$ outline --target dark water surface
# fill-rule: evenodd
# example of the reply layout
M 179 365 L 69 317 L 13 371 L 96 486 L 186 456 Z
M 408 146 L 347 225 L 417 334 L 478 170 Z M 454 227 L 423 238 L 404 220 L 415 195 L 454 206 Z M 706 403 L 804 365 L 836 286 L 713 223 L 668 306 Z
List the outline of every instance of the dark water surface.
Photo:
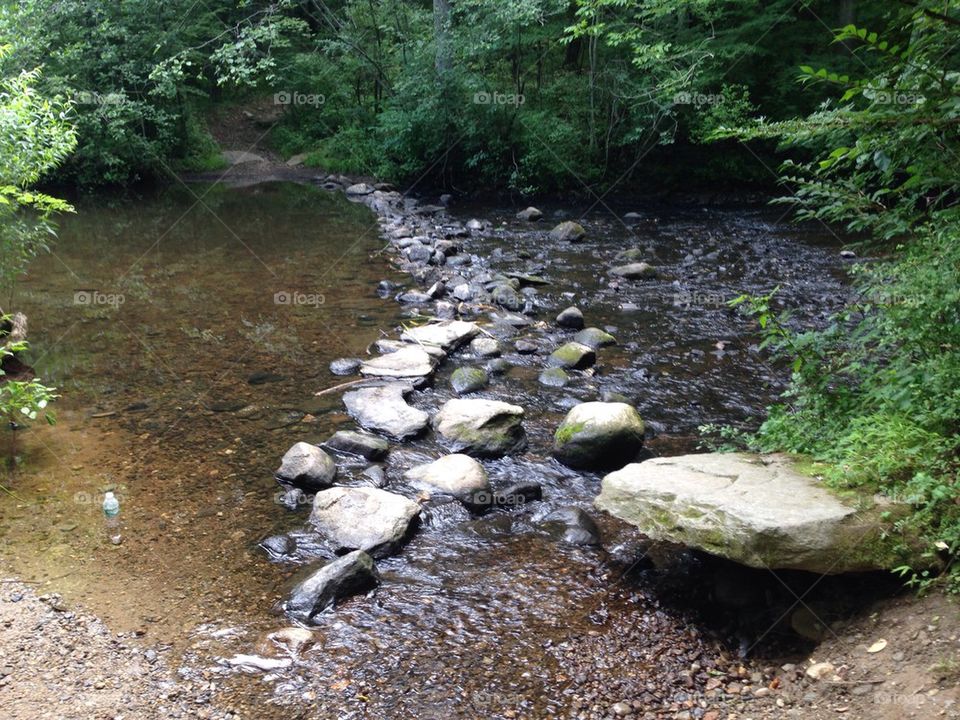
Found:
M 58 426 L 20 433 L 23 463 L 0 507 L 0 551 L 13 572 L 88 606 L 116 630 L 141 631 L 194 677 L 225 675 L 217 657 L 268 651 L 265 635 L 290 624 L 272 611 L 298 568 L 270 562 L 257 544 L 264 536 L 305 527 L 307 507 L 291 512 L 277 502 L 273 472 L 292 441 L 321 441 L 336 429 L 353 427 L 336 394 L 315 399 L 314 392 L 344 382 L 326 369 L 332 358 L 364 355 L 370 343 L 399 325 L 403 308 L 373 292 L 380 278 L 408 281 L 388 265 L 372 214 L 340 196 L 289 183 L 246 187 L 202 186 L 114 204 L 80 203 L 77 215 L 64 220 L 54 254 L 37 259 L 12 304 L 29 315 L 34 366 L 46 381 L 61 388 Z M 797 325 L 820 323 L 843 299 L 845 272 L 829 233 L 783 226 L 767 209 L 659 209 L 623 223 L 604 212 L 587 217 L 588 242 L 560 247 L 547 242 L 541 229 L 514 221 L 511 209 L 461 208 L 454 215 L 494 220 L 493 231 L 465 242 L 467 250 L 495 269 L 537 272 L 552 283 L 529 297 L 548 324 L 522 331 L 550 348 L 571 335 L 551 323 L 558 310 L 576 303 L 592 325 L 610 328 L 621 345 L 600 351 L 598 366 L 561 390 L 536 383 L 543 357 L 504 355 L 516 366 L 481 395 L 524 405 L 530 450 L 522 456 L 485 462 L 494 487 L 532 478 L 544 487 L 544 501 L 473 518 L 457 504 L 429 506 L 424 526 L 400 555 L 380 562 L 384 583 L 373 597 L 356 599 L 321 617 L 315 645 L 295 667 L 268 676 L 233 674 L 226 681 L 236 707 L 257 706 L 259 717 L 292 717 L 293 706 L 313 717 L 535 717 L 569 713 L 577 664 L 563 648 L 629 629 L 649 628 L 649 657 L 663 644 L 699 642 L 706 656 L 718 646 L 692 636 L 689 618 L 664 609 L 636 583 L 618 581 L 643 546 L 637 533 L 608 518 L 600 518 L 606 551 L 560 545 L 538 522 L 553 509 L 575 505 L 589 509 L 600 476 L 568 470 L 549 459 L 551 434 L 568 407 L 610 389 L 631 396 L 655 436 L 649 444 L 658 455 L 692 450 L 698 425 L 713 422 L 753 425 L 783 379 L 757 352 L 750 322 L 724 307 L 731 297 L 780 285 L 784 305 L 798 309 Z M 605 273 L 617 252 L 637 245 L 661 272 L 657 281 L 610 283 Z M 393 490 L 414 495 L 399 479 L 405 469 L 442 453 L 431 437 L 393 450 L 385 467 Z M 121 497 L 124 541 L 118 548 L 108 543 L 99 507 L 100 493 L 112 485 Z M 448 374 L 463 361 L 454 356 L 414 404 L 432 411 L 450 397 Z M 617 661 L 587 658 L 592 673 L 616 673 Z M 354 483 L 363 465 L 341 465 L 342 481 Z M 652 683 L 666 670 L 646 660 Z

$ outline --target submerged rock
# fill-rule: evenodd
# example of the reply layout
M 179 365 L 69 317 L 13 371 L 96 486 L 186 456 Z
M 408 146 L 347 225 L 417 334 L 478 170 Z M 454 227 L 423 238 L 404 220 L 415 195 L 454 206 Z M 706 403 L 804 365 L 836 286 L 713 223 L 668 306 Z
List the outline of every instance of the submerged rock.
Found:
M 438 363 L 438 359 L 418 346 L 407 346 L 383 356 L 362 363 L 360 370 L 361 374 L 369 376 L 403 378 L 426 377 L 433 373 Z
M 751 567 L 802 570 L 823 574 L 887 569 L 903 562 L 927 565 L 920 557 L 903 558 L 892 549 L 902 538 L 882 535 L 909 508 L 875 496 L 837 496 L 815 478 L 803 473 L 789 456 L 739 453 L 710 453 L 651 459 L 606 475 L 595 506 L 632 524 L 653 539 L 683 544 Z
M 382 386 L 363 388 L 344 394 L 343 401 L 349 414 L 363 427 L 369 430 L 383 433 L 401 440 L 418 434 L 425 429 L 429 421 L 429 414 L 407 404 L 404 398 L 414 390 L 411 385 L 403 383 L 391 383 Z
M 557 539 L 570 544 L 586 546 L 595 546 L 601 544 L 601 536 L 595 521 L 582 509 L 574 507 L 559 509 L 551 513 L 544 518 L 544 528 Z
M 457 451 L 481 457 L 499 457 L 526 448 L 526 436 L 522 426 L 523 408 L 500 401 L 477 399 L 453 399 L 444 404 L 433 420 L 434 429 Z
M 550 232 L 548 236 L 550 240 L 557 241 L 578 242 L 585 238 L 586 232 L 583 227 L 579 223 L 572 221 L 564 221 L 555 226 Z
M 584 318 L 583 314 L 578 308 L 571 306 L 560 312 L 556 318 L 557 324 L 562 327 L 580 329 L 584 327 Z
M 379 584 L 380 577 L 373 560 L 367 553 L 357 550 L 326 564 L 294 588 L 284 606 L 285 610 L 290 617 L 305 623 L 310 623 L 314 617 L 344 598 L 371 590 Z
M 332 546 L 335 552 L 363 550 L 375 557 L 384 557 L 396 552 L 411 532 L 420 512 L 420 506 L 405 497 L 376 488 L 365 487 L 353 488 L 336 487 L 317 493 L 309 521 Z
M 338 431 L 323 444 L 328 448 L 335 451 L 361 457 L 370 460 L 381 460 L 386 457 L 389 450 L 389 443 L 384 439 L 374 435 L 352 431 Z
M 487 373 L 484 369 L 475 367 L 461 367 L 454 371 L 451 377 L 451 384 L 455 392 L 459 395 L 463 395 L 478 391 L 487 386 L 489 382 L 489 378 Z
M 565 344 L 553 352 L 547 359 L 547 364 L 552 367 L 557 367 L 571 369 L 584 369 L 594 364 L 596 360 L 596 355 L 593 349 L 577 342 L 571 342 Z
M 337 473 L 337 469 L 335 463 L 323 450 L 316 446 L 305 442 L 296 442 L 283 456 L 280 467 L 275 474 L 276 479 L 281 482 L 309 490 L 321 489 L 331 485 Z
M 447 352 L 453 351 L 476 336 L 479 330 L 475 323 L 456 320 L 451 320 L 438 323 L 433 323 L 405 330 L 400 337 L 407 342 L 428 346 L 438 347 Z
M 657 270 L 644 261 L 638 263 L 632 263 L 615 267 L 610 270 L 610 274 L 629 279 L 652 279 L 657 277 Z
M 549 368 L 542 371 L 538 377 L 538 382 L 543 385 L 550 387 L 564 387 L 568 384 L 570 379 L 566 371 L 561 368 Z
M 616 338 L 612 335 L 596 327 L 591 327 L 580 331 L 572 338 L 575 342 L 579 343 L 595 350 L 599 348 L 616 344 Z
M 467 455 L 458 453 L 444 456 L 434 462 L 414 467 L 405 473 L 405 478 L 417 487 L 428 490 L 434 490 L 450 494 L 464 501 L 469 501 L 479 493 L 490 494 L 490 486 L 487 474 L 483 467 L 478 461 Z
M 558 460 L 571 467 L 586 469 L 619 467 L 635 459 L 643 444 L 644 424 L 635 408 L 625 403 L 588 402 L 579 404 L 570 410 L 555 433 L 553 451 Z

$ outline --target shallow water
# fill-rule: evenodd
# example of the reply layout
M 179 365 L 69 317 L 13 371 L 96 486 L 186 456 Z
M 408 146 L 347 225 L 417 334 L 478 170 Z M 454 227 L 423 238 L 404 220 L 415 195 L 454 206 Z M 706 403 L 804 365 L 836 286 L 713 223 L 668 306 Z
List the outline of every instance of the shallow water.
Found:
M 272 611 L 299 568 L 271 562 L 256 545 L 264 536 L 304 528 L 307 507 L 291 512 L 277 502 L 273 470 L 292 441 L 322 441 L 336 429 L 353 427 L 336 395 L 314 398 L 313 393 L 348 379 L 331 376 L 326 365 L 337 356 L 362 356 L 371 342 L 401 322 L 402 307 L 374 295 L 378 279 L 409 280 L 388 265 L 369 211 L 337 195 L 290 183 L 241 188 L 200 185 L 115 204 L 80 203 L 78 215 L 64 220 L 54 254 L 36 260 L 11 305 L 29 314 L 33 364 L 62 394 L 59 425 L 17 434 L 23 462 L 0 507 L 0 549 L 13 572 L 84 603 L 117 630 L 136 630 L 184 661 L 184 674 L 223 673 L 216 657 L 266 650 L 264 635 L 289 623 Z M 430 505 L 423 528 L 400 555 L 380 562 L 384 583 L 373 597 L 356 599 L 321 617 L 316 644 L 296 667 L 267 677 L 230 675 L 236 706 L 295 705 L 342 717 L 538 716 L 569 713 L 574 672 L 568 650 L 625 627 L 652 629 L 638 656 L 661 645 L 694 643 L 693 656 L 718 652 L 711 642 L 690 639 L 691 621 L 681 611 L 665 611 L 643 585 L 620 579 L 644 547 L 637 533 L 608 518 L 599 518 L 609 552 L 559 545 L 538 522 L 557 506 L 590 507 L 600 476 L 566 470 L 547 455 L 553 430 L 569 406 L 611 389 L 632 397 L 651 430 L 654 454 L 693 450 L 697 426 L 715 421 L 750 426 L 777 393 L 782 375 L 757 352 L 750 321 L 726 309 L 725 302 L 743 292 L 765 292 L 780 284 L 783 305 L 797 309 L 796 325 L 820 323 L 844 297 L 844 271 L 835 240 L 825 230 L 788 228 L 766 209 L 650 209 L 625 224 L 603 212 L 588 217 L 588 242 L 560 247 L 544 241 L 544 228 L 516 222 L 510 209 L 464 207 L 453 214 L 492 219 L 495 230 L 465 242 L 469 251 L 494 269 L 535 271 L 552 283 L 531 296 L 543 321 L 571 303 L 619 338 L 619 347 L 601 350 L 595 371 L 578 374 L 567 389 L 546 388 L 535 382 L 543 357 L 506 355 L 516 366 L 481 395 L 524 405 L 530 450 L 519 457 L 485 462 L 495 488 L 523 478 L 541 482 L 545 501 L 473 517 L 457 504 Z M 657 281 L 610 283 L 604 272 L 618 251 L 637 245 L 661 272 Z M 394 491 L 415 494 L 398 480 L 408 466 L 441 454 L 430 437 L 393 450 L 386 467 Z M 121 498 L 124 544 L 109 545 L 98 505 L 101 491 L 113 486 Z M 463 361 L 454 357 L 414 403 L 432 411 L 450 397 L 448 374 Z M 549 347 L 571 334 L 550 324 L 522 331 Z M 651 683 L 669 686 L 670 663 L 642 666 Z M 353 482 L 363 465 L 341 463 L 342 480 Z

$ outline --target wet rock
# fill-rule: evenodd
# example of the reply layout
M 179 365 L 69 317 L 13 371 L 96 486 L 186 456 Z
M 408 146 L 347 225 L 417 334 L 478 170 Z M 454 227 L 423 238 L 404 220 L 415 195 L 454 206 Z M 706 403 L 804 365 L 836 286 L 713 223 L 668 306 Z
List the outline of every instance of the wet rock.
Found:
M 610 274 L 628 279 L 652 279 L 656 277 L 657 273 L 655 268 L 645 262 L 638 262 L 615 267 L 610 270 Z
M 402 293 L 396 297 L 397 301 L 403 304 L 426 304 L 432 301 L 431 296 L 424 292 L 417 290 L 413 290 Z
M 601 536 L 595 521 L 582 509 L 574 507 L 572 508 L 563 508 L 552 512 L 544 518 L 544 527 L 550 534 L 563 542 L 576 545 L 587 546 L 601 545 Z
M 847 249 L 848 250 L 842 250 L 839 254 L 841 258 L 848 259 L 855 259 L 857 256 L 855 252 Z
M 371 434 L 352 431 L 338 431 L 324 443 L 325 447 L 338 452 L 361 457 L 374 461 L 384 459 L 389 451 L 389 443 L 382 438 Z
M 284 607 L 289 616 L 304 623 L 310 623 L 314 617 L 344 598 L 371 590 L 379 584 L 380 577 L 373 560 L 367 553 L 357 550 L 326 564 L 294 588 Z
M 433 253 L 432 249 L 421 244 L 417 244 L 410 247 L 403 252 L 410 262 L 424 264 L 428 262 L 431 258 Z
M 310 522 L 332 546 L 336 553 L 361 549 L 374 557 L 384 557 L 396 552 L 412 531 L 420 513 L 420 505 L 402 496 L 379 489 L 366 487 L 354 488 L 335 487 L 318 493 L 315 497 Z
M 475 290 L 467 283 L 460 283 L 453 288 L 452 294 L 454 298 L 460 301 L 465 302 L 472 300 L 475 296 Z
M 338 376 L 345 376 L 355 374 L 359 369 L 363 361 L 356 358 L 339 358 L 330 363 L 329 368 L 331 373 Z
M 584 325 L 584 318 L 583 314 L 578 308 L 571 306 L 562 311 L 557 315 L 556 320 L 557 324 L 562 327 L 576 329 L 581 329 Z
M 405 473 L 405 478 L 416 487 L 430 491 L 437 491 L 450 494 L 461 500 L 468 501 L 478 493 L 490 494 L 490 486 L 487 474 L 481 464 L 468 455 L 456 453 L 442 457 L 434 462 L 414 467 Z
M 438 347 L 447 352 L 453 351 L 476 336 L 479 330 L 475 323 L 455 320 L 441 322 L 424 325 L 406 330 L 401 334 L 401 339 L 407 342 L 427 346 Z
M 563 463 L 571 467 L 584 469 L 620 467 L 634 459 L 643 446 L 644 424 L 635 408 L 625 403 L 588 402 L 577 405 L 568 412 L 554 436 L 553 454 Z
M 514 507 L 524 505 L 528 503 L 541 500 L 543 492 L 541 484 L 531 481 L 523 481 L 515 483 L 495 492 L 493 498 L 494 504 L 501 507 Z
M 562 242 L 578 242 L 584 239 L 586 233 L 583 227 L 579 223 L 572 221 L 564 221 L 555 226 L 549 233 L 548 238 L 553 241 Z
M 271 557 L 275 559 L 279 559 L 293 555 L 297 549 L 296 541 L 288 535 L 273 535 L 261 541 L 260 546 L 264 548 Z
M 595 350 L 599 348 L 616 344 L 616 338 L 612 335 L 598 328 L 592 327 L 580 331 L 572 338 L 575 342 L 579 343 Z
M 332 484 L 337 472 L 336 466 L 332 459 L 319 447 L 305 442 L 296 442 L 283 456 L 280 468 L 276 471 L 275 476 L 278 481 L 308 490 L 313 490 L 327 487 Z
M 639 248 L 631 248 L 620 252 L 615 256 L 615 260 L 626 263 L 640 262 L 647 254 Z
M 517 280 L 522 288 L 526 287 L 550 285 L 550 281 L 538 275 L 515 272 L 508 272 L 504 275 L 511 279 Z
M 499 457 L 523 449 L 526 445 L 526 437 L 522 425 L 523 409 L 518 406 L 498 401 L 475 399 L 453 399 L 444 404 L 433 420 L 433 426 L 455 451 L 481 457 Z
M 345 193 L 348 195 L 359 196 L 372 194 L 375 190 L 373 186 L 367 183 L 357 183 L 346 188 Z
M 292 656 L 297 656 L 304 649 L 310 646 L 314 643 L 314 632 L 300 627 L 287 627 L 268 634 L 267 639 L 276 646 L 282 649 Z
M 286 488 L 281 490 L 275 498 L 275 501 L 290 510 L 296 510 L 306 503 L 306 495 L 303 490 L 296 488 Z
M 539 351 L 539 345 L 535 342 L 528 339 L 522 338 L 514 341 L 514 347 L 519 354 L 533 354 Z
M 498 342 L 494 338 L 483 337 L 474 339 L 470 342 L 469 349 L 470 353 L 479 357 L 498 357 L 501 353 L 501 348 Z
M 489 378 L 487 372 L 481 368 L 473 367 L 461 367 L 454 371 L 451 377 L 451 384 L 455 392 L 459 395 L 463 395 L 478 391 L 487 386 L 489 382 Z
M 378 488 L 384 488 L 388 483 L 388 479 L 384 470 L 380 465 L 371 465 L 363 470 L 362 476 L 371 486 Z
M 363 427 L 369 430 L 383 433 L 401 440 L 418 434 L 425 429 L 429 421 L 429 414 L 407 404 L 404 398 L 413 391 L 413 386 L 403 383 L 393 383 L 382 386 L 363 388 L 346 393 L 342 398 L 349 414 Z
M 491 291 L 491 298 L 494 303 L 509 310 L 516 312 L 521 311 L 524 307 L 524 301 L 521 295 L 512 287 L 506 284 L 500 284 L 493 287 Z
M 367 376 L 401 378 L 425 377 L 432 374 L 438 363 L 438 359 L 418 346 L 406 346 L 395 352 L 361 363 L 360 373 Z
M 651 459 L 606 475 L 596 506 L 638 527 L 653 539 L 679 543 L 753 567 L 802 570 L 822 574 L 830 574 L 885 569 L 904 562 L 926 564 L 920 557 L 905 557 L 894 550 L 894 538 L 883 533 L 909 510 L 904 506 L 871 496 L 836 496 L 817 479 L 799 470 L 794 460 L 785 455 L 756 455 L 745 453 L 710 453 Z
M 253 385 L 258 385 L 282 381 L 285 376 L 269 371 L 259 371 L 250 375 L 247 380 L 248 384 Z
M 538 382 L 543 385 L 550 387 L 564 387 L 569 383 L 570 377 L 563 368 L 549 368 L 542 371 L 538 377 Z
M 584 369 L 594 364 L 596 360 L 596 355 L 593 349 L 585 345 L 575 342 L 571 342 L 565 344 L 553 352 L 547 359 L 547 364 L 551 367 L 557 367 L 571 369 Z
M 381 338 L 374 342 L 374 348 L 382 354 L 396 353 L 399 350 L 410 348 L 410 344 L 399 340 L 394 340 L 385 338 Z M 418 345 L 419 348 L 439 361 L 445 358 L 446 354 L 441 348 L 428 345 Z
M 387 280 L 382 280 L 378 283 L 377 290 L 377 295 L 382 298 L 386 298 L 395 292 L 399 286 L 394 282 Z
M 632 404 L 631 400 L 625 395 L 619 392 L 612 390 L 602 390 L 600 398 L 602 402 L 613 403 L 619 403 Z
M 516 215 L 517 219 L 525 221 L 535 221 L 540 219 L 543 217 L 543 213 L 537 208 L 531 206 L 519 211 Z
M 485 229 L 485 223 L 482 221 L 474 218 L 468 220 L 465 224 L 466 229 L 472 231 L 479 231 Z
M 502 358 L 494 358 L 487 362 L 485 368 L 490 375 L 502 375 L 508 373 L 511 367 L 512 367 L 508 361 Z

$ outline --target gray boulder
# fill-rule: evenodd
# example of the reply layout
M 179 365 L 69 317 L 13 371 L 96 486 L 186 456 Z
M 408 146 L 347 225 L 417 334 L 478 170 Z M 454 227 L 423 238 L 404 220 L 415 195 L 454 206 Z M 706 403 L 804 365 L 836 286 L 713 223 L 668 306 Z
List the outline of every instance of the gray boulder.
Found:
M 571 467 L 585 469 L 620 467 L 634 459 L 643 446 L 644 424 L 634 407 L 624 403 L 588 402 L 579 404 L 570 410 L 555 433 L 553 451 L 558 460 Z
M 494 303 L 511 311 L 519 311 L 523 309 L 525 303 L 522 297 L 514 288 L 505 283 L 496 285 L 491 289 L 491 298 Z
M 585 238 L 586 233 L 583 227 L 578 223 L 571 221 L 564 221 L 555 226 L 550 232 L 548 236 L 550 240 L 557 241 L 578 242 Z
M 471 341 L 468 348 L 470 353 L 478 357 L 496 357 L 500 355 L 502 351 L 500 345 L 496 339 L 487 337 L 480 337 Z
M 648 460 L 609 474 L 603 480 L 596 507 L 630 523 L 653 539 L 679 543 L 756 568 L 803 570 L 823 574 L 887 569 L 902 563 L 930 565 L 918 555 L 907 559 L 893 550 L 904 539 L 896 534 L 884 535 L 910 509 L 880 497 L 850 493 L 838 497 L 787 455 L 756 455 L 744 453 L 709 453 Z
M 481 390 L 489 384 L 489 377 L 487 373 L 484 369 L 475 367 L 461 367 L 454 371 L 451 377 L 451 386 L 458 395 L 464 395 Z
M 566 371 L 561 368 L 547 368 L 540 373 L 538 377 L 538 382 L 543 385 L 550 387 L 564 387 L 568 384 L 570 379 Z
M 327 448 L 338 452 L 361 457 L 374 461 L 381 460 L 385 458 L 389 450 L 389 443 L 382 438 L 371 434 L 352 431 L 338 431 L 323 444 Z
M 534 207 L 530 206 L 518 212 L 516 216 L 518 219 L 526 221 L 535 221 L 542 218 L 543 214 L 540 210 Z
M 610 270 L 610 274 L 629 279 L 652 279 L 656 277 L 657 273 L 655 268 L 645 262 L 639 262 L 637 263 L 631 263 L 615 267 Z
M 446 352 L 450 352 L 456 349 L 476 336 L 479 330 L 475 323 L 455 320 L 441 322 L 424 325 L 406 330 L 402 333 L 401 338 L 408 343 L 414 343 L 425 346 L 439 347 Z
M 616 344 L 616 338 L 612 335 L 598 328 L 592 327 L 580 331 L 572 338 L 575 342 L 579 343 L 595 350 L 599 348 Z
M 479 496 L 490 495 L 490 485 L 486 471 L 478 461 L 467 455 L 458 453 L 445 456 L 433 462 L 411 468 L 405 474 L 405 478 L 415 486 L 422 489 L 447 493 L 468 502 Z
M 367 553 L 357 550 L 326 564 L 297 585 L 284 605 L 284 609 L 290 617 L 305 623 L 310 623 L 314 617 L 344 598 L 369 591 L 379 584 L 380 577 L 373 560 Z
M 522 426 L 523 408 L 500 401 L 477 399 L 453 399 L 444 404 L 433 420 L 433 425 L 438 434 L 447 441 L 454 451 L 481 457 L 499 457 L 526 448 L 526 436 Z
M 348 186 L 345 191 L 347 195 L 356 196 L 368 195 L 373 193 L 375 189 L 372 185 L 365 183 L 358 183 Z
M 310 521 L 337 553 L 354 550 L 363 550 L 374 557 L 384 557 L 396 552 L 412 531 L 420 512 L 420 505 L 405 497 L 376 488 L 366 487 L 351 488 L 335 487 L 318 493 L 315 497 Z
M 575 329 L 580 329 L 584 327 L 584 318 L 583 314 L 578 308 L 571 306 L 560 312 L 556 318 L 558 326 Z
M 381 377 L 406 378 L 426 377 L 433 373 L 438 363 L 438 359 L 420 347 L 414 346 L 407 346 L 398 350 L 362 363 L 360 370 L 361 374 L 368 376 Z
M 593 349 L 585 345 L 575 342 L 571 342 L 565 344 L 556 350 L 548 357 L 547 362 L 548 366 L 572 369 L 584 369 L 594 364 L 596 360 L 596 354 Z
M 314 490 L 328 487 L 332 484 L 337 472 L 336 464 L 323 450 L 316 446 L 305 442 L 296 442 L 283 456 L 280 468 L 276 471 L 275 476 L 278 481 L 308 490 Z
M 383 433 L 401 440 L 418 434 L 426 428 L 429 421 L 429 414 L 407 404 L 404 398 L 413 391 L 413 386 L 402 383 L 391 383 L 383 386 L 361 388 L 344 394 L 343 400 L 349 414 L 363 427 L 369 430 Z

